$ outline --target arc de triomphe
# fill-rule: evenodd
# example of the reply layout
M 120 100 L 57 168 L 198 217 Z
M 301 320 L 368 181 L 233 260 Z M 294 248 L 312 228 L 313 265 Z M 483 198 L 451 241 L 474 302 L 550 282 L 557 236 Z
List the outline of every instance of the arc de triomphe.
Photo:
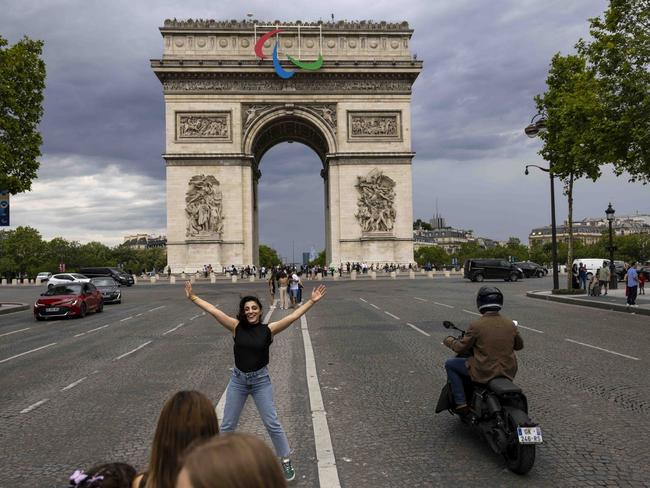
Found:
M 164 46 L 163 57 L 150 63 L 163 86 L 166 125 L 167 219 L 168 262 L 174 272 L 198 270 L 208 263 L 216 267 L 257 263 L 259 242 L 257 192 L 261 161 L 266 151 L 279 142 L 296 141 L 311 147 L 321 160 L 325 199 L 326 263 L 355 262 L 408 263 L 413 261 L 412 229 L 411 118 L 411 88 L 423 65 L 410 54 L 409 42 L 413 32 L 406 23 L 364 22 L 266 24 L 257 21 L 167 20 L 160 29 Z

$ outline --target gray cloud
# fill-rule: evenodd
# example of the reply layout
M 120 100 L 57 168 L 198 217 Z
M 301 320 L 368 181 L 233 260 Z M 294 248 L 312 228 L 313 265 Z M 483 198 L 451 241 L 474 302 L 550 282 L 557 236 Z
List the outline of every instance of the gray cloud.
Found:
M 46 236 L 69 234 L 80 240 L 99 238 L 112 242 L 132 231 L 157 232 L 165 227 L 164 164 L 159 155 L 164 151 L 164 104 L 160 84 L 149 67 L 149 59 L 162 56 L 162 39 L 157 29 L 167 17 L 240 19 L 251 10 L 257 19 L 306 20 L 352 19 L 407 20 L 415 31 L 410 49 L 424 61 L 424 70 L 414 86 L 412 111 L 414 159 L 414 217 L 431 218 L 437 197 L 450 224 L 474 229 L 478 233 L 501 239 L 514 235 L 525 240 L 531 228 L 548 222 L 548 181 L 542 174 L 523 177 L 523 162 L 538 162 L 539 141 L 525 138 L 522 129 L 535 111 L 532 96 L 543 91 L 550 58 L 556 51 L 571 52 L 578 37 L 587 36 L 587 18 L 603 14 L 607 0 L 547 0 L 500 0 L 492 3 L 469 0 L 430 2 L 425 0 L 358 2 L 335 0 L 323 5 L 301 4 L 298 10 L 287 0 L 236 2 L 190 1 L 181 4 L 171 1 L 153 2 L 62 0 L 48 2 L 0 0 L 0 32 L 13 43 L 24 34 L 46 41 L 44 53 L 48 71 L 44 118 L 42 123 L 44 162 L 33 192 L 14 198 L 12 220 L 39 227 Z M 295 255 L 314 244 L 320 250 L 324 239 L 323 194 L 319 160 L 311 150 L 298 144 L 282 144 L 263 157 L 260 195 L 261 241 L 273 243 L 287 256 L 293 239 Z M 644 188 L 608 173 L 596 184 L 579 181 L 576 191 L 576 217 L 599 215 L 610 199 L 620 212 L 649 211 Z M 49 211 L 45 202 L 56 200 L 56 188 L 74 189 L 74 194 L 88 202 L 82 210 L 93 218 L 82 218 L 74 205 Z M 127 198 L 108 192 L 106 198 L 95 195 L 77 178 L 81 174 L 100 182 L 105 178 L 132 191 Z M 559 220 L 566 212 L 561 196 L 557 196 Z M 108 219 L 111 204 L 119 218 Z

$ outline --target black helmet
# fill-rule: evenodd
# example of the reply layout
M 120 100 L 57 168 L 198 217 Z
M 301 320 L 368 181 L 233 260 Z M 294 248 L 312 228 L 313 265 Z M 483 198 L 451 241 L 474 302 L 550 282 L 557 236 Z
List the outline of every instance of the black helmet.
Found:
M 503 294 L 497 287 L 484 286 L 479 289 L 476 300 L 478 310 L 482 313 L 489 311 L 499 311 L 503 305 Z

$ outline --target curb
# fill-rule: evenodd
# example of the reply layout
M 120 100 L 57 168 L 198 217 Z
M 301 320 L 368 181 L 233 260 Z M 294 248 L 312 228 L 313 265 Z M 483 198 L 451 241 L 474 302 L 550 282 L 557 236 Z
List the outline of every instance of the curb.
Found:
M 644 315 L 650 315 L 650 309 L 640 308 L 629 309 L 626 305 L 613 304 L 593 301 L 587 302 L 583 300 L 566 297 L 562 297 L 554 295 L 549 295 L 545 292 L 535 291 L 525 293 L 527 297 L 562 303 L 566 303 L 588 307 L 620 312 L 631 314 Z
M 19 303 L 6 303 L 1 305 L 16 305 L 6 309 L 0 307 L 0 315 L 8 314 L 21 311 L 27 310 L 31 307 L 27 304 Z

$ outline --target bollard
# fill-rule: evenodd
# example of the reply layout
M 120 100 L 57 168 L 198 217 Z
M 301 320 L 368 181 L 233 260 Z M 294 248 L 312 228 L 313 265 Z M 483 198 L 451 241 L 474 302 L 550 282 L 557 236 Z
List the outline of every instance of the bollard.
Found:
M 356 270 L 353 270 L 350 275 L 351 280 L 356 280 L 357 278 L 357 274 Z
M 214 273 L 213 272 L 210 276 L 210 281 L 212 284 L 216 283 L 216 277 Z
M 191 276 L 190 277 L 190 283 L 193 283 L 191 284 L 195 283 L 196 279 L 197 278 L 193 275 Z
M 335 273 L 333 277 L 334 280 L 337 281 L 339 280 L 339 275 Z
M 444 276 L 447 278 L 451 277 L 450 276 L 450 271 L 445 270 L 447 271 L 444 272 Z
M 169 283 L 171 284 L 175 284 L 176 282 L 176 277 L 174 276 L 170 276 Z
M 432 279 L 433 279 L 434 276 L 433 271 L 427 271 L 426 274 L 427 274 L 427 278 Z
M 232 283 L 236 283 L 238 278 L 236 274 L 232 274 L 231 277 L 231 281 Z
M 395 271 L 391 271 L 390 274 L 390 278 L 392 279 L 396 279 L 396 275 L 397 276 Z
M 18 284 L 18 280 L 15 278 L 13 279 L 12 279 L 11 283 L 12 285 L 16 285 Z
M 255 282 L 256 280 L 256 276 L 253 274 L 252 273 L 249 277 L 249 282 Z
M 156 273 L 155 276 L 156 280 L 159 280 L 160 278 L 159 273 Z
M 152 284 L 156 283 L 157 279 L 156 280 L 156 276 L 151 276 L 150 279 L 150 283 Z
M 377 275 L 376 271 L 371 271 L 371 279 L 375 280 L 377 279 Z
M 8 279 L 4 278 L 2 280 L 2 285 L 5 286 L 7 285 L 7 280 Z
M 415 279 L 415 272 L 412 270 L 410 270 L 409 273 L 409 278 L 411 279 Z
M 321 281 L 322 281 L 323 277 L 322 273 L 317 273 L 316 280 Z

